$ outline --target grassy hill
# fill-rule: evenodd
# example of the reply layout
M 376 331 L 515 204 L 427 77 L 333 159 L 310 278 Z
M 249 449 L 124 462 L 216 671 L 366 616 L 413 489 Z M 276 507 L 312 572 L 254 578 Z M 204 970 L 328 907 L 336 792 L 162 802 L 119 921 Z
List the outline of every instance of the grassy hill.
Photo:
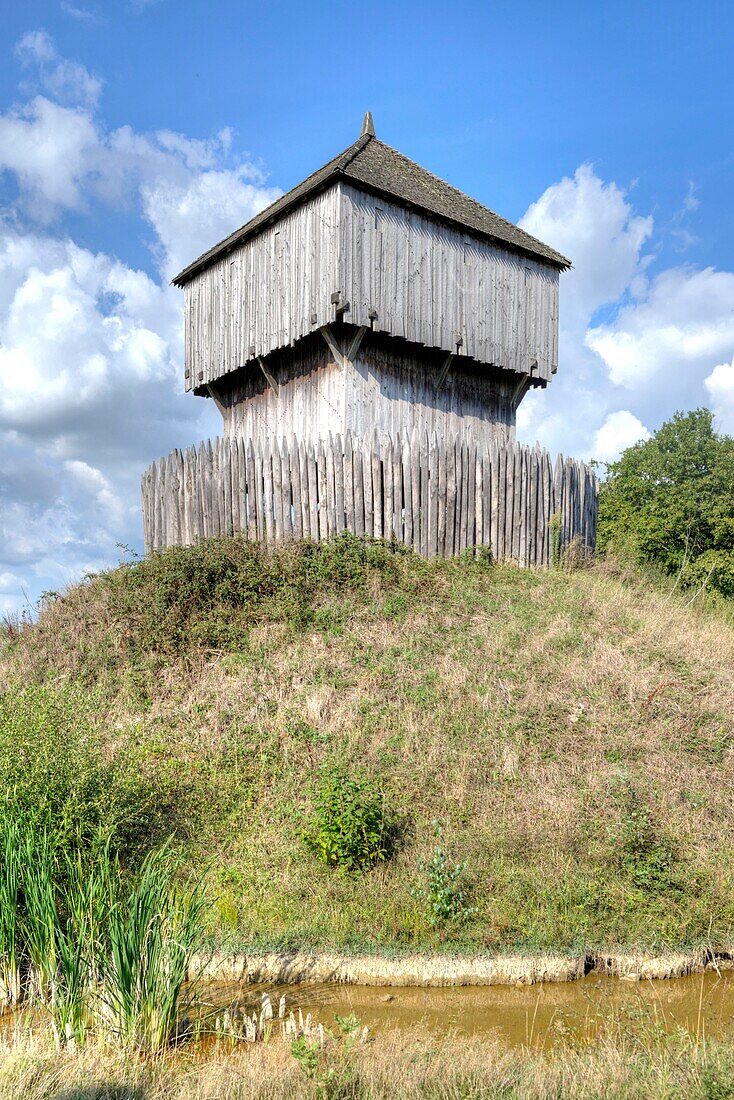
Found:
M 734 814 L 731 807 L 734 748 L 734 625 L 721 611 L 701 609 L 645 578 L 602 565 L 577 571 L 530 572 L 471 559 L 429 563 L 382 545 L 342 537 L 328 544 L 268 550 L 237 540 L 216 541 L 120 567 L 49 600 L 36 625 L 8 626 L 0 644 L 0 781 L 29 812 L 46 815 L 66 833 L 109 831 L 127 859 L 174 832 L 190 869 L 203 869 L 216 900 L 213 934 L 230 945 L 340 947 L 355 949 L 485 951 L 727 945 L 734 929 Z M 301 839 L 312 818 L 313 786 L 325 764 L 353 777 L 384 809 L 392 830 L 389 858 L 372 869 L 349 872 L 320 863 Z M 463 892 L 463 916 L 432 925 L 424 869 L 438 843 Z

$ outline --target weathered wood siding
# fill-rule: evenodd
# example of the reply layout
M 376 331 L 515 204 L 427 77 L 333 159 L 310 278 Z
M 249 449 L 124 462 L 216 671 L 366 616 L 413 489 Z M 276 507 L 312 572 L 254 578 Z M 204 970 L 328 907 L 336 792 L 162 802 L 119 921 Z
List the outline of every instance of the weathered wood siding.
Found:
M 596 542 L 597 484 L 593 469 L 559 455 L 554 466 L 547 451 L 515 444 L 480 448 L 457 441 L 446 446 L 437 436 L 424 433 L 357 440 L 349 433 L 309 444 L 295 439 L 256 444 L 239 439 L 219 439 L 157 461 L 144 474 L 142 485 L 145 549 L 148 554 L 171 546 L 192 544 L 205 537 L 239 534 L 275 543 L 292 538 L 323 539 L 344 531 L 397 540 L 427 557 L 455 555 L 474 547 L 490 547 L 495 560 L 510 560 L 524 566 L 547 566 L 575 540 L 591 549 Z
M 461 355 L 514 372 L 530 374 L 547 381 L 557 365 L 558 270 L 434 222 L 428 218 L 340 183 L 311 199 L 192 278 L 185 286 L 185 365 L 187 390 L 218 380 L 256 357 L 293 344 L 319 327 L 335 320 L 337 308 L 331 297 L 338 292 L 349 307 L 344 317 L 348 322 L 446 352 L 455 352 L 457 335 L 462 338 Z
M 304 341 L 297 350 L 289 349 L 270 356 L 267 363 L 268 372 L 276 382 L 277 394 L 270 385 L 256 361 L 217 385 L 218 398 L 224 421 L 224 436 L 266 441 L 278 437 L 295 435 L 305 440 L 327 438 L 330 433 L 343 433 L 345 425 L 345 372 L 341 364 L 337 365 L 325 342 L 320 338 Z
M 267 360 L 267 371 L 276 382 L 277 390 L 268 383 L 257 361 L 216 384 L 216 395 L 223 415 L 225 436 L 258 440 L 295 436 L 306 441 L 328 438 L 329 434 L 351 432 L 356 438 L 376 431 L 393 435 L 400 431 L 438 432 L 444 438 L 483 445 L 514 440 L 517 379 L 457 356 L 439 386 L 443 356 L 424 352 L 419 355 L 412 345 L 367 333 L 354 360 L 337 363 L 321 335 L 302 341 L 298 347 L 273 354 Z M 356 331 L 352 326 L 335 326 L 332 333 L 345 354 Z
M 185 287 L 185 357 L 186 389 L 192 389 L 213 381 L 242 366 L 255 355 L 267 355 L 275 349 L 285 347 L 335 318 L 331 295 L 338 285 L 338 224 L 340 205 L 338 189 L 333 187 L 274 223 L 196 276 Z
M 370 325 L 370 311 L 377 311 L 374 328 L 416 343 L 454 352 L 457 333 L 462 339 L 461 354 L 520 373 L 530 373 L 531 363 L 537 359 L 536 377 L 548 380 L 557 367 L 558 292 L 559 270 L 434 222 L 427 217 L 344 184 L 341 188 L 340 237 L 340 288 L 350 305 L 348 320 L 355 325 Z
M 437 383 L 441 374 L 441 357 L 421 354 L 409 345 L 384 339 L 377 341 L 368 333 L 355 360 L 346 371 L 345 423 L 342 430 L 349 429 L 356 437 L 372 434 L 374 430 L 393 436 L 400 432 L 437 432 L 447 443 L 455 440 L 487 447 L 494 442 L 514 441 L 516 414 L 514 395 L 517 389 L 517 377 L 506 376 L 457 355 L 438 388 Z

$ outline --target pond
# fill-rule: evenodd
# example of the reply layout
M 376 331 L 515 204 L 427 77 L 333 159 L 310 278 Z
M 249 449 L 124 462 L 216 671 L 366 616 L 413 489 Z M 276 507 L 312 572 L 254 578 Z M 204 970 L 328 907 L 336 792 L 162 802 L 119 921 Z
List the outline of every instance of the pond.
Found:
M 275 986 L 213 983 L 201 990 L 207 1018 L 230 1006 L 236 1011 L 259 1012 L 263 992 L 269 993 L 277 1014 L 278 999 L 285 994 L 287 1010 L 310 1012 L 314 1022 L 335 1031 L 335 1016 L 355 1016 L 373 1032 L 421 1026 L 436 1035 L 449 1033 L 500 1038 L 508 1047 L 523 1046 L 548 1049 L 560 1041 L 589 1041 L 607 1027 L 651 1027 L 669 1032 L 682 1028 L 698 1038 L 730 1038 L 734 1033 L 734 972 L 709 971 L 680 978 L 631 982 L 592 973 L 579 981 L 516 987 L 501 986 L 429 988 L 408 988 L 306 983 Z

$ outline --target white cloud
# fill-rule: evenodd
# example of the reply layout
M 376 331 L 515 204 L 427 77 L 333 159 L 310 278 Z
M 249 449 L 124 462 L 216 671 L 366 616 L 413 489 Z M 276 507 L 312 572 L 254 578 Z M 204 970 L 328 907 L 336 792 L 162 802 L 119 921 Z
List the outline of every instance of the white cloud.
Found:
M 60 57 L 52 40 L 44 31 L 33 31 L 22 38 L 16 50 L 27 63 L 34 62 L 39 69 L 46 95 L 37 95 L 0 115 L 0 170 L 13 174 L 19 186 L 18 207 L 25 215 L 42 224 L 49 224 L 69 211 L 85 211 L 96 201 L 115 209 L 127 209 L 136 204 L 156 231 L 164 235 L 159 238 L 160 257 L 176 254 L 166 267 L 183 266 L 205 248 L 243 223 L 279 195 L 281 190 L 265 187 L 262 172 L 245 157 L 230 165 L 233 134 L 228 126 L 209 139 L 198 139 L 163 129 L 150 134 L 137 133 L 129 125 L 107 132 L 92 113 L 101 84 L 83 70 Z
M 693 375 L 699 384 L 711 363 L 734 349 L 734 273 L 705 269 L 674 268 L 663 272 L 650 282 L 647 292 L 636 302 L 622 308 L 612 323 L 590 328 L 586 343 L 603 358 L 613 382 L 628 389 L 644 386 L 664 375 L 669 379 L 685 381 L 687 375 Z
M 280 190 L 263 188 L 246 181 L 237 170 L 228 172 L 210 171 L 202 173 L 183 185 L 163 180 L 144 187 L 143 194 L 145 216 L 155 230 L 163 253 L 162 267 L 170 278 L 208 248 L 247 221 L 281 194 Z
M 0 301 L 5 307 L 0 317 L 0 427 L 53 438 L 56 443 L 72 423 L 76 440 L 86 435 L 85 418 L 95 419 L 114 397 L 119 410 L 118 391 L 164 382 L 175 385 L 180 357 L 179 313 L 171 292 L 144 274 L 125 267 L 104 254 L 95 255 L 69 242 L 40 237 L 20 248 L 15 235 L 0 236 Z M 105 432 L 110 444 L 125 426 L 110 423 Z
M 705 384 L 717 422 L 718 429 L 734 436 L 734 357 L 730 362 L 717 365 L 705 380 Z
M 636 214 L 624 189 L 599 179 L 588 164 L 569 177 L 550 187 L 521 220 L 524 228 L 563 251 L 574 262 L 574 270 L 561 276 L 559 371 L 547 390 L 528 395 L 520 409 L 517 428 L 522 438 L 584 457 L 611 457 L 645 425 L 656 427 L 678 409 L 688 409 L 716 398 L 720 423 L 732 423 L 721 370 L 712 374 L 713 366 L 734 355 L 734 272 L 678 266 L 653 273 L 651 259 L 655 248 L 653 219 Z M 691 184 L 683 204 L 685 212 L 694 212 L 699 201 Z M 624 390 L 626 410 L 619 412 L 620 388 Z
M 609 414 L 602 425 L 595 434 L 593 450 L 594 457 L 603 462 L 611 462 L 617 459 L 624 450 L 636 443 L 650 438 L 650 433 L 637 417 L 627 410 L 622 410 Z
M 604 183 L 588 163 L 578 167 L 572 179 L 567 177 L 547 189 L 536 203 L 532 204 L 519 223 L 522 228 L 559 250 L 572 261 L 573 269 L 562 277 L 562 300 L 561 323 L 566 330 L 575 331 L 586 326 L 598 308 L 618 300 L 630 287 L 643 270 L 642 249 L 653 232 L 653 218 L 635 215 L 624 191 L 614 183 Z
M 62 1 L 61 6 L 61 10 L 79 23 L 94 24 L 101 22 L 101 17 L 91 10 L 74 4 Z
M 16 45 L 16 54 L 26 66 L 34 65 L 37 69 L 40 82 L 45 91 L 57 100 L 77 105 L 94 106 L 98 101 L 102 88 L 102 81 L 87 70 L 82 64 L 65 59 L 58 54 L 54 42 L 46 32 L 38 30 L 27 33 Z
M 25 606 L 24 585 L 34 598 L 42 589 L 62 587 L 83 573 L 117 561 L 117 543 L 140 544 L 139 482 L 143 468 L 155 457 L 219 432 L 222 421 L 213 404 L 183 393 L 182 295 L 167 283 L 171 272 L 247 220 L 280 193 L 264 186 L 261 172 L 245 161 L 232 158 L 232 133 L 227 128 L 207 141 L 163 130 L 143 135 L 126 126 L 107 133 L 89 104 L 68 106 L 53 100 L 53 72 L 68 73 L 49 38 L 39 32 L 24 39 L 20 51 L 43 70 L 47 95 L 38 95 L 0 115 L 0 170 L 10 174 L 18 191 L 13 214 L 0 223 L 0 608 Z M 94 203 L 105 203 L 109 219 L 121 219 L 138 241 L 152 235 L 157 268 L 149 274 L 103 250 L 86 249 L 51 224 L 62 223 L 67 211 L 86 212 Z
M 573 262 L 573 269 L 560 275 L 559 370 L 546 391 L 531 391 L 523 401 L 518 414 L 518 434 L 530 443 L 537 439 L 550 449 L 587 458 L 593 456 L 594 436 L 606 417 L 617 405 L 598 359 L 585 344 L 586 332 L 596 311 L 611 305 L 643 283 L 648 260 L 642 251 L 653 230 L 652 218 L 636 215 L 623 189 L 613 183 L 604 183 L 588 164 L 580 166 L 574 174 L 549 187 L 520 220 L 521 227 L 560 250 Z
M 39 221 L 48 222 L 60 211 L 84 208 L 86 201 L 83 190 L 83 182 L 93 175 L 99 140 L 91 118 L 85 110 L 65 108 L 40 95 L 26 104 L 10 110 L 0 117 L 0 169 L 14 174 L 20 189 L 20 204 L 23 210 Z

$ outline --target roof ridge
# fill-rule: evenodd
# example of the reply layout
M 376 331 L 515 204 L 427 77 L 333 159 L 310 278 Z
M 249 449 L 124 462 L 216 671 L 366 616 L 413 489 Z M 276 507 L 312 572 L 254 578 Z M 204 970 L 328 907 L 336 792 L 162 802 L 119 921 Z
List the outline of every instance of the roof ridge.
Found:
M 371 134 L 363 134 L 337 158 L 339 161 L 343 161 L 336 170 L 345 170 L 348 166 L 364 149 L 371 141 L 377 141 L 376 137 Z
M 352 181 L 356 186 L 379 193 L 462 228 L 464 232 L 475 233 L 544 262 L 566 268 L 571 262 L 559 252 L 495 212 L 476 199 L 441 178 L 370 133 L 366 133 L 329 161 L 286 192 L 243 225 L 197 258 L 174 277 L 173 284 L 181 286 L 197 272 L 275 219 L 283 215 L 309 196 L 341 178 Z M 381 163 L 381 150 L 389 155 Z M 391 173 L 390 159 L 395 162 Z M 363 156 L 370 147 L 374 151 Z
M 449 189 L 482 211 L 487 211 L 507 228 L 520 232 L 524 237 L 545 249 L 549 249 L 559 255 L 558 251 L 532 235 L 515 223 L 510 221 L 480 201 L 413 160 L 400 151 L 373 136 L 375 142 L 403 161 L 415 168 L 420 172 L 428 176 L 442 186 Z

